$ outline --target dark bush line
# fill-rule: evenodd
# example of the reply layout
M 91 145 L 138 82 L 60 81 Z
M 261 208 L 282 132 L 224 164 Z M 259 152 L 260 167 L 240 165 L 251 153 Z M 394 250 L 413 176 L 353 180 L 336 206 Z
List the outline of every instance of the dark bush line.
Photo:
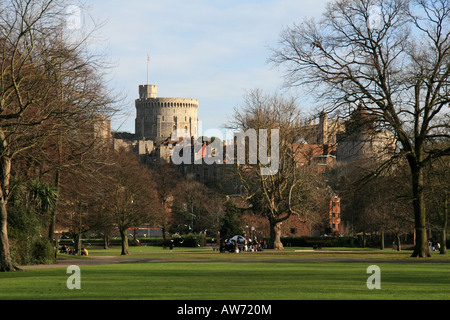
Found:
M 129 240 L 130 245 L 138 246 L 140 245 L 161 246 L 165 246 L 169 247 L 171 244 L 177 247 L 193 247 L 204 246 L 204 239 L 202 235 L 186 235 L 184 236 L 176 236 L 168 238 L 165 240 L 162 238 L 138 238 L 136 242 L 131 237 Z M 82 246 L 104 246 L 104 240 L 102 239 L 82 239 Z M 59 241 L 59 246 L 65 245 L 70 246 L 74 246 L 72 239 L 64 239 Z M 109 244 L 111 246 L 121 246 L 121 238 L 116 238 L 114 239 L 110 239 Z M 207 243 L 211 243 L 212 239 L 207 237 Z
M 350 237 L 282 237 L 281 239 L 283 246 L 308 247 L 320 246 L 323 247 L 360 247 L 360 241 L 358 238 Z
M 316 246 L 323 247 L 363 247 L 363 241 L 362 237 L 282 237 L 281 240 L 284 246 L 288 248 L 289 246 L 296 247 L 310 247 L 312 248 Z M 171 244 L 176 247 L 195 247 L 204 246 L 204 240 L 202 235 L 187 235 L 183 236 L 176 236 L 168 238 L 164 241 L 163 238 L 139 238 L 138 242 L 134 243 L 133 239 L 130 239 L 130 245 L 139 245 L 162 246 L 170 247 Z M 103 246 L 103 239 L 85 239 L 81 242 L 83 246 Z M 365 246 L 368 247 L 378 248 L 380 245 L 380 241 L 379 237 L 367 237 Z M 74 246 L 71 239 L 64 239 L 59 242 L 60 245 Z M 110 240 L 110 246 L 120 246 L 121 242 L 120 238 Z M 206 240 L 207 245 L 215 244 L 217 239 L 207 238 Z M 392 246 L 392 242 L 385 240 L 385 246 L 387 247 Z M 447 247 L 450 247 L 450 239 L 447 243 Z
M 313 247 L 317 246 L 322 247 L 347 247 L 354 248 L 358 247 L 379 248 L 381 239 L 379 236 L 367 236 L 364 240 L 362 236 L 356 237 L 282 237 L 281 240 L 284 246 L 287 247 L 291 246 L 296 247 Z M 385 247 L 393 247 L 393 242 L 390 237 L 386 237 L 384 243 L 385 241 Z M 402 248 L 405 248 L 414 244 L 407 242 L 402 244 Z M 450 243 L 450 241 L 447 241 L 447 248 Z
M 293 237 L 285 237 L 281 239 L 284 246 L 286 247 L 290 246 L 301 247 L 312 247 L 315 245 L 320 245 L 323 247 L 355 247 L 359 246 L 359 240 L 356 238 L 347 237 L 341 238 L 327 238 Z M 129 239 L 131 245 L 140 245 L 163 246 L 169 247 L 172 245 L 176 247 L 195 247 L 204 246 L 204 238 L 200 235 L 187 235 L 183 236 L 176 236 L 165 239 L 161 238 L 139 238 L 136 244 L 133 239 Z M 83 239 L 82 244 L 84 246 L 103 246 L 104 242 L 103 239 Z M 121 238 L 119 238 L 109 240 L 110 246 L 121 246 Z M 66 245 L 70 246 L 74 244 L 71 239 L 64 239 L 59 242 L 60 245 Z M 207 238 L 207 245 L 215 244 L 215 239 Z

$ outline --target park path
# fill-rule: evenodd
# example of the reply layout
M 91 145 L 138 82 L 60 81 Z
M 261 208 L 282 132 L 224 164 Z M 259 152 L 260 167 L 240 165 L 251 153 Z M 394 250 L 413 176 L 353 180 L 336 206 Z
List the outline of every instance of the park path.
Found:
M 109 256 L 100 255 L 96 256 L 90 256 L 86 258 L 70 259 L 66 259 L 58 260 L 53 264 L 47 264 L 33 265 L 19 266 L 20 269 L 47 268 L 67 267 L 72 265 L 83 266 L 91 265 L 112 264 L 124 263 L 141 262 L 149 261 L 150 259 L 148 258 L 124 256 Z
M 257 254 L 250 258 L 243 258 L 234 257 L 235 253 L 228 255 L 225 260 L 223 256 L 218 259 L 210 259 L 206 260 L 194 259 L 176 259 L 176 257 L 165 259 L 157 259 L 149 257 L 118 256 L 96 255 L 90 255 L 89 257 L 83 258 L 65 259 L 57 260 L 55 264 L 48 264 L 20 266 L 19 268 L 23 270 L 37 268 L 51 268 L 66 267 L 73 265 L 81 266 L 125 263 L 150 262 L 156 263 L 161 262 L 175 261 L 182 262 L 228 262 L 237 263 L 266 262 L 295 262 L 299 263 L 304 262 L 343 262 L 386 263 L 450 263 L 450 259 L 386 259 L 370 258 L 335 257 L 301 258 L 303 257 L 295 258 L 278 257 L 268 258 L 258 258 Z

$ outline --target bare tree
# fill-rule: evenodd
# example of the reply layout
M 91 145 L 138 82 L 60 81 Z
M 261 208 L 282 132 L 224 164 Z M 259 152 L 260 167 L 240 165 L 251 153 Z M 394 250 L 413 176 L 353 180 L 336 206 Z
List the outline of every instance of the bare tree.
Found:
M 407 182 L 407 176 L 403 167 L 389 173 L 391 174 L 379 177 L 368 182 L 361 190 L 366 193 L 366 201 L 364 209 L 366 216 L 361 219 L 365 218 L 370 222 L 371 231 L 382 232 L 386 232 L 393 235 L 397 244 L 397 250 L 401 252 L 401 237 L 411 232 L 414 227 L 413 217 L 409 213 L 412 207 L 409 195 L 410 187 Z
M 144 165 L 140 163 L 134 154 L 124 151 L 120 151 L 112 154 L 113 162 L 112 166 L 105 166 L 102 171 L 102 183 L 97 187 L 102 188 L 103 198 L 99 200 L 105 210 L 110 212 L 112 220 L 111 221 L 117 227 L 122 239 L 122 255 L 129 255 L 128 237 L 127 232 L 129 228 L 139 227 L 141 224 L 160 223 L 163 217 L 164 212 L 157 193 L 154 173 Z
M 277 95 L 268 95 L 259 90 L 254 90 L 247 94 L 243 107 L 235 111 L 234 119 L 231 126 L 244 132 L 266 130 L 278 130 L 278 137 L 271 135 L 266 137 L 258 136 L 257 147 L 249 145 L 246 151 L 245 163 L 238 164 L 237 170 L 242 186 L 242 197 L 247 205 L 246 210 L 250 210 L 267 218 L 270 225 L 270 236 L 269 247 L 276 249 L 284 249 L 280 239 L 281 233 L 281 223 L 293 215 L 301 217 L 304 222 L 308 221 L 308 215 L 315 211 L 314 195 L 318 190 L 316 177 L 307 167 L 298 167 L 298 159 L 302 145 L 301 140 L 303 133 L 301 127 L 300 114 L 295 99 L 287 99 Z M 271 166 L 275 160 L 278 164 L 278 169 L 265 175 L 264 170 L 269 165 L 259 156 L 254 164 L 250 158 L 258 151 L 261 157 L 261 149 L 264 143 L 271 146 Z M 278 152 L 274 158 L 273 148 L 277 148 Z M 271 143 L 277 138 L 277 144 Z
M 196 180 L 192 176 L 188 176 L 183 180 L 178 182 L 176 187 L 171 191 L 174 193 L 172 209 L 170 215 L 170 230 L 174 233 L 178 232 L 185 233 L 196 233 L 208 231 L 213 234 L 219 231 L 221 214 L 222 214 L 223 199 L 219 194 L 202 183 Z
M 158 193 L 159 200 L 164 214 L 161 220 L 161 226 L 163 234 L 163 241 L 165 244 L 166 236 L 166 229 L 168 226 L 170 217 L 170 213 L 172 209 L 177 197 L 180 193 L 181 189 L 180 185 L 183 178 L 180 171 L 175 167 L 171 164 L 159 163 L 154 166 L 150 166 L 158 182 L 156 186 Z
M 378 128 L 386 128 L 394 132 L 399 144 L 398 152 L 390 158 L 390 162 L 401 157 L 406 158 L 411 172 L 411 183 L 415 222 L 416 246 L 412 256 L 417 257 L 430 256 L 427 240 L 424 194 L 424 167 L 435 159 L 450 153 L 449 137 L 450 67 L 450 2 L 445 0 L 338 0 L 329 3 L 320 21 L 309 20 L 286 29 L 282 32 L 279 47 L 273 49 L 272 61 L 277 65 L 286 67 L 286 78 L 288 86 L 299 86 L 310 89 L 315 98 L 330 105 L 330 110 L 344 111 L 351 104 L 362 104 L 370 115 L 376 116 Z

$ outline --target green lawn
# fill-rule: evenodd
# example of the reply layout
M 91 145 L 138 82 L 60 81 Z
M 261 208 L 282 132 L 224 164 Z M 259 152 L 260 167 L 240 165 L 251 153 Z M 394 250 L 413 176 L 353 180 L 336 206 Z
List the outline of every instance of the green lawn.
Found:
M 133 247 L 132 256 L 148 257 L 150 262 L 138 263 L 124 263 L 109 265 L 81 266 L 81 290 L 69 290 L 65 284 L 69 276 L 64 268 L 27 269 L 23 271 L 10 273 L 0 273 L 0 299 L 46 299 L 111 299 L 216 300 L 278 300 L 357 299 L 365 300 L 378 299 L 423 299 L 438 300 L 450 298 L 450 264 L 441 260 L 449 260 L 448 256 L 433 255 L 432 262 L 424 262 L 409 258 L 409 252 L 354 251 L 350 253 L 314 253 L 290 251 L 278 252 L 268 250 L 260 253 L 222 254 L 210 250 L 198 249 L 178 248 L 172 252 L 153 247 Z M 371 275 L 366 273 L 367 267 L 373 264 L 379 265 L 381 272 L 381 289 L 369 290 L 366 285 L 367 278 Z M 115 248 L 107 251 L 91 249 L 90 254 L 118 255 L 120 250 Z M 353 261 L 330 261 L 325 258 L 350 257 Z M 391 263 L 386 259 L 397 259 Z M 304 260 L 296 261 L 299 257 Z

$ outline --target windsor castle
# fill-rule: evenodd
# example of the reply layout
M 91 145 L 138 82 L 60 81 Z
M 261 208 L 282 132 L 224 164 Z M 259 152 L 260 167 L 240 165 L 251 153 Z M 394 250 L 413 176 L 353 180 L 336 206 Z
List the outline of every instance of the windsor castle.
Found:
M 174 147 L 182 141 L 177 137 L 190 137 L 193 147 L 191 156 L 201 158 L 212 156 L 214 152 L 208 141 L 199 141 L 199 124 L 198 113 L 199 103 L 198 99 L 182 98 L 157 97 L 157 85 L 139 85 L 139 97 L 135 101 L 136 114 L 135 123 L 135 133 L 121 132 L 111 132 L 110 121 L 99 121 L 95 128 L 96 134 L 105 141 L 105 137 L 112 137 L 112 149 L 117 150 L 123 149 L 134 152 L 139 155 L 142 162 L 150 164 L 164 162 L 170 164 Z M 319 172 L 323 172 L 337 163 L 362 163 L 376 159 L 393 152 L 397 142 L 389 131 L 381 131 L 376 128 L 376 119 L 370 116 L 362 106 L 358 106 L 347 119 L 338 118 L 329 120 L 327 112 L 321 112 L 316 119 L 306 120 L 300 125 L 303 135 L 303 141 L 298 142 L 303 146 L 297 158 L 298 165 L 304 165 L 315 166 Z M 223 162 L 208 164 L 201 161 L 188 164 L 182 163 L 179 167 L 184 175 L 190 175 L 205 183 L 211 183 L 219 187 L 236 189 L 233 185 L 225 181 L 226 158 Z M 330 232 L 339 234 L 340 216 L 340 199 L 335 194 L 330 201 Z M 296 226 L 295 221 L 285 226 L 290 226 L 289 230 L 296 230 L 302 226 Z M 225 141 L 224 150 L 228 149 Z M 293 231 L 284 231 L 288 233 Z
M 191 137 L 195 142 L 199 135 L 198 114 L 199 103 L 198 99 L 162 97 L 157 97 L 157 86 L 152 84 L 139 85 L 139 97 L 135 101 L 136 114 L 135 123 L 135 133 L 119 132 L 112 132 L 113 149 L 118 150 L 122 148 L 136 152 L 147 162 L 165 161 L 170 162 L 173 147 L 179 142 L 174 135 Z M 363 107 L 359 106 L 353 112 L 349 119 L 336 118 L 330 120 L 326 112 L 321 112 L 315 120 L 306 121 L 301 125 L 304 132 L 304 153 L 298 161 L 303 164 L 316 164 L 323 167 L 332 166 L 334 162 L 347 162 L 363 161 L 375 158 L 394 151 L 396 142 L 390 132 L 376 130 L 373 119 L 367 115 Z M 216 176 L 216 171 L 208 175 L 208 171 L 215 170 L 212 165 L 210 170 L 201 169 L 202 174 L 198 174 L 198 170 L 194 168 L 186 169 L 192 173 L 197 172 L 197 177 L 205 178 L 203 173 L 210 177 Z M 200 151 L 205 154 L 205 147 Z

